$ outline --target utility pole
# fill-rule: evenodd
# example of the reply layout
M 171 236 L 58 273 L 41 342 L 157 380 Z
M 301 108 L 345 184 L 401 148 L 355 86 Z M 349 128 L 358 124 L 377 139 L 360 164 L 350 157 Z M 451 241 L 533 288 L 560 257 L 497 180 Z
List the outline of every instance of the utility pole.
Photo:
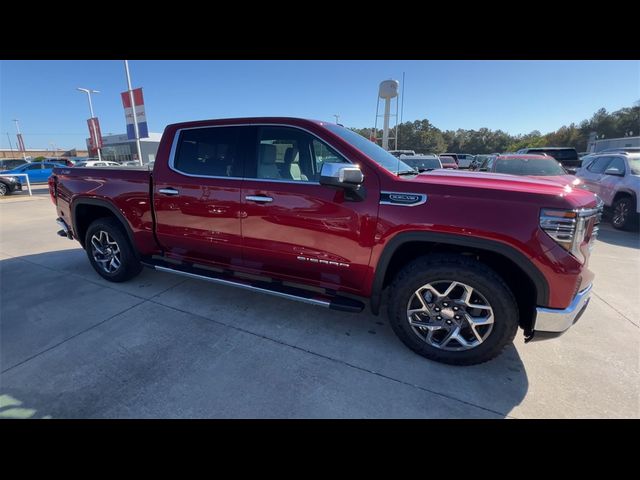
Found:
M 143 165 L 140 140 L 139 133 L 136 110 L 129 69 L 128 62 L 127 60 L 124 60 L 125 67 L 128 87 L 129 95 L 132 109 L 134 124 L 135 137 L 136 141 L 137 153 L 140 165 Z
M 99 91 L 90 89 L 82 88 L 77 88 L 77 90 L 87 93 L 90 111 L 91 119 L 91 123 L 93 132 L 93 136 L 96 140 L 97 144 L 96 143 L 96 148 L 98 156 L 99 161 L 103 161 L 102 160 L 100 149 L 98 146 L 99 141 L 95 124 L 94 120 L 93 122 L 94 114 L 91 98 L 91 93 L 100 93 Z
M 12 120 L 15 122 L 16 127 L 18 136 L 21 137 L 21 133 L 19 128 L 19 124 L 17 119 Z M 22 155 L 24 160 L 26 161 L 26 154 L 24 150 L 22 150 Z M 18 145 L 19 150 L 20 149 L 20 145 Z M 24 140 L 21 142 L 24 143 Z

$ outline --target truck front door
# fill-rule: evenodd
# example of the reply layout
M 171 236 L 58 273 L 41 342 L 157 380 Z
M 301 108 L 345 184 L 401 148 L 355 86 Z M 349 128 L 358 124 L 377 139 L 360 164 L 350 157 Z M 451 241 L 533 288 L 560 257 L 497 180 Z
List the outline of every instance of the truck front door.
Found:
M 284 126 L 254 126 L 253 156 L 246 168 L 242 199 L 243 260 L 245 267 L 257 272 L 296 279 L 325 288 L 345 288 L 355 291 L 360 290 L 369 261 L 374 236 L 379 199 L 378 177 L 371 172 L 365 172 L 365 187 L 369 193 L 362 202 L 345 199 L 345 190 L 319 185 L 319 173 L 324 162 L 349 163 L 347 159 L 314 135 L 302 129 Z

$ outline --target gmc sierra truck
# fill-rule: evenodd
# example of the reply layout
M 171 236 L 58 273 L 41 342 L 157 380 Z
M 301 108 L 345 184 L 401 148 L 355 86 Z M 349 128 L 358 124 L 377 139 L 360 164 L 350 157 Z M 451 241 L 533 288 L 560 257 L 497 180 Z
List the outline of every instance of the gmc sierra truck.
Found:
M 196 279 L 239 287 L 338 310 L 357 312 L 368 306 L 375 315 L 385 306 L 393 331 L 409 348 L 428 359 L 464 366 L 484 362 L 498 355 L 522 328 L 526 341 L 560 335 L 579 319 L 588 304 L 594 275 L 587 267 L 603 205 L 594 193 L 549 181 L 508 175 L 442 170 L 421 173 L 370 141 L 341 126 L 325 122 L 291 118 L 243 118 L 180 123 L 166 126 L 153 168 L 56 168 L 48 183 L 57 212 L 60 235 L 80 242 L 97 274 L 110 281 L 123 282 L 137 275 L 143 266 Z

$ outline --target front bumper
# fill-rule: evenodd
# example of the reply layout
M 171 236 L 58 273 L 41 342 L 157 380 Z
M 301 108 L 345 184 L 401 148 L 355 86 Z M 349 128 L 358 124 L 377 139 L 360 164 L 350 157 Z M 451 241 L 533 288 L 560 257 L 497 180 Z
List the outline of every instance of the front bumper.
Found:
M 554 309 L 543 307 L 536 307 L 536 318 L 534 326 L 534 334 L 531 339 L 541 339 L 557 337 L 563 333 L 579 320 L 589 303 L 592 289 L 592 283 L 585 288 L 577 293 L 570 305 L 564 309 Z

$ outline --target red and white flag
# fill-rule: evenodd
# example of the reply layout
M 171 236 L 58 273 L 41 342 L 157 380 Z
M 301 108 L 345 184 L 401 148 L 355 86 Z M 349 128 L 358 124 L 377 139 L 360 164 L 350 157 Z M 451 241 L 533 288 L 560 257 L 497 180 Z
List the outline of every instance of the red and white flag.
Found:
M 98 118 L 94 117 L 87 120 L 88 125 L 90 134 L 90 149 L 95 150 L 102 147 L 103 145 L 100 128 Z
M 134 99 L 136 119 L 138 124 L 138 129 L 140 138 L 145 138 L 149 137 L 142 89 L 141 87 L 136 89 L 132 90 Z M 133 114 L 133 110 L 131 104 L 131 99 L 129 91 L 120 93 L 125 111 L 125 116 L 127 124 L 127 134 L 129 139 L 135 139 L 135 131 Z

